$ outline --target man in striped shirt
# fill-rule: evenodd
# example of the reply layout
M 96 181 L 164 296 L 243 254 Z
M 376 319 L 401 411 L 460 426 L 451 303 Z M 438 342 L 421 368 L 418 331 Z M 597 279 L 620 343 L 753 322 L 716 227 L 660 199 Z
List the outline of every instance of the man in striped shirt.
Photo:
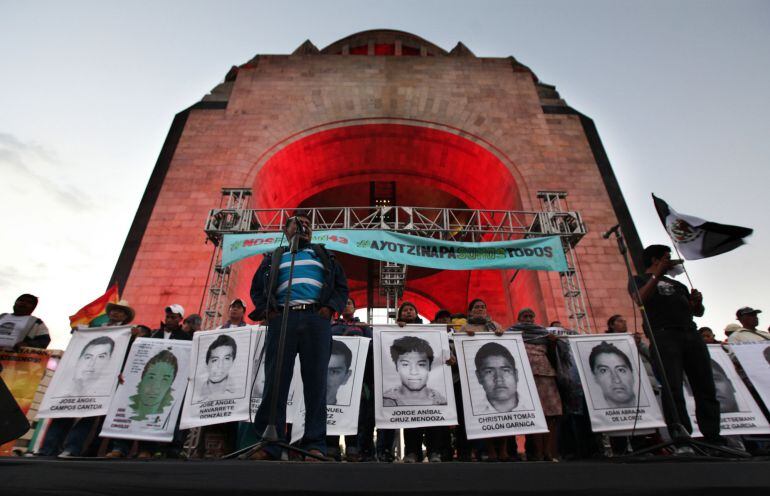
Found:
M 265 255 L 253 279 L 250 294 L 256 309 L 248 316 L 253 320 L 266 320 L 268 327 L 265 356 L 266 376 L 263 399 L 254 420 L 255 430 L 261 435 L 269 422 L 270 400 L 274 388 L 278 387 L 278 407 L 276 423 L 280 436 L 285 437 L 286 402 L 289 390 L 295 357 L 299 353 L 306 409 L 305 432 L 300 446 L 312 453 L 326 455 L 326 378 L 331 349 L 331 319 L 335 312 L 340 313 L 344 310 L 348 297 L 347 281 L 342 268 L 322 244 L 311 244 L 312 232 L 309 216 L 304 212 L 297 212 L 285 223 L 284 232 L 287 240 L 291 241 L 294 236 L 299 236 L 290 296 L 286 302 L 292 253 L 285 247 L 279 247 L 271 254 Z M 282 312 L 287 305 L 289 312 L 281 376 L 276 378 L 276 367 Z M 254 454 L 253 459 L 277 459 L 281 454 L 276 447 L 271 446 Z

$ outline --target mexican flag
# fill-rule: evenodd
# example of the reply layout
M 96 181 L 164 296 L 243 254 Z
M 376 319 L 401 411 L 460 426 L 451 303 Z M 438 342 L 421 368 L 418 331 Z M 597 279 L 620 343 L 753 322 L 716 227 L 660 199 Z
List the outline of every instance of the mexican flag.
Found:
M 664 201 L 653 194 L 654 203 L 658 214 L 673 243 L 675 243 L 680 254 L 687 260 L 693 260 L 711 257 L 730 251 L 744 244 L 744 238 L 752 234 L 753 229 L 737 226 L 720 224 L 677 212 Z

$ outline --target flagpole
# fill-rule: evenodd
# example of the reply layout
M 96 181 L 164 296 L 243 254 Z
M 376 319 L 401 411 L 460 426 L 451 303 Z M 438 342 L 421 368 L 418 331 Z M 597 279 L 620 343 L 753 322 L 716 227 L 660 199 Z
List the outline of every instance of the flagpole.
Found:
M 689 284 L 691 291 L 694 287 L 694 286 L 685 265 L 682 262 L 682 267 L 684 271 L 684 273 Z M 676 252 L 678 258 L 682 260 L 684 260 L 680 253 L 678 249 L 677 244 L 669 234 L 669 237 Z M 668 233 L 668 230 L 665 231 Z

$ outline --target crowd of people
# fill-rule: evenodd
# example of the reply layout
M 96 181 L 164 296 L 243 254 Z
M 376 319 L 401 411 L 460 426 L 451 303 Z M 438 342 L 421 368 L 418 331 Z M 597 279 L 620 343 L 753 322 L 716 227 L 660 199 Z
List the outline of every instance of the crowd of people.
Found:
M 728 444 L 720 434 L 719 406 L 706 343 L 718 343 L 709 327 L 697 329 L 692 317 L 703 315 L 702 296 L 669 276 L 674 265 L 669 247 L 654 244 L 644 250 L 645 272 L 629 282 L 629 291 L 647 311 L 651 329 L 629 329 L 625 315 L 614 315 L 608 319 L 606 333 L 633 333 L 645 370 L 657 395 L 660 391 L 663 369 L 672 389 L 674 405 L 660 395 L 667 423 L 673 432 L 615 439 L 592 433 L 583 392 L 563 371 L 570 349 L 552 330 L 562 327 L 559 322 L 541 323 L 532 308 L 519 309 L 516 322 L 507 327 L 500 324 L 482 299 L 472 299 L 461 314 L 439 309 L 429 323 L 447 326 L 449 332 L 471 335 L 484 331 L 499 336 L 509 332 L 521 332 L 547 423 L 548 433 L 494 438 L 469 441 L 465 434 L 459 375 L 454 351 L 446 362 L 452 369 L 459 426 L 403 429 L 403 463 L 461 461 L 566 460 L 602 456 L 659 441 L 662 436 L 676 436 L 678 424 L 691 433 L 692 429 L 687 414 L 675 419 L 673 411 L 686 412 L 682 387 L 686 375 L 695 397 L 698 424 L 707 442 L 717 445 Z M 357 435 L 344 436 L 344 450 L 338 437 L 326 437 L 326 405 L 336 397 L 337 388 L 345 381 L 345 354 L 334 354 L 331 336 L 372 336 L 372 327 L 355 317 L 356 303 L 349 296 L 345 274 L 335 257 L 321 245 L 311 243 L 310 220 L 300 212 L 285 225 L 285 236 L 299 238 L 296 254 L 283 246 L 265 255 L 254 276 L 250 293 L 254 308 L 247 317 L 267 325 L 264 399 L 278 394 L 277 426 L 286 426 L 286 401 L 293 367 L 285 366 L 279 371 L 277 356 L 282 349 L 284 363 L 293 363 L 297 354 L 301 364 L 306 412 L 304 436 L 298 445 L 308 454 L 306 461 L 325 459 L 391 462 L 397 460 L 398 429 L 376 429 L 372 353 L 370 348 L 364 375 Z M 126 301 L 107 305 L 108 326 L 132 325 L 132 337 L 190 340 L 202 328 L 200 315 L 186 315 L 180 304 L 167 305 L 163 322 L 155 329 L 133 323 L 134 311 Z M 38 455 L 68 457 L 95 454 L 97 435 L 103 417 L 52 420 Z M 513 359 L 491 348 L 477 358 L 478 379 L 490 404 L 501 408 L 519 400 L 514 387 L 512 395 L 505 384 L 516 371 Z M 17 346 L 44 348 L 51 342 L 44 322 L 32 315 L 38 301 L 33 295 L 20 295 L 11 314 L 0 314 L 0 329 L 22 328 Z M 180 457 L 185 433 L 177 428 L 172 443 L 156 443 L 110 440 L 106 450 L 108 457 L 121 458 L 135 453 L 138 458 Z M 221 430 L 234 449 L 260 439 L 270 420 L 269 401 L 262 401 L 252 424 L 232 423 Z M 730 325 L 728 344 L 770 340 L 770 333 L 759 329 L 758 310 L 744 306 L 735 313 L 739 324 Z M 396 322 L 400 327 L 424 323 L 416 305 L 405 300 L 398 308 Z M 247 304 L 237 298 L 231 304 L 224 328 L 246 326 Z M 396 406 L 402 396 L 420 394 L 429 405 L 438 392 L 424 389 L 403 391 L 396 388 L 383 395 Z M 257 460 L 276 460 L 287 454 L 270 444 L 250 456 Z M 288 323 L 283 347 L 279 342 L 282 314 L 288 304 Z M 657 361 L 648 344 L 648 335 L 655 336 L 663 367 Z M 291 256 L 296 255 L 291 293 L 287 299 Z

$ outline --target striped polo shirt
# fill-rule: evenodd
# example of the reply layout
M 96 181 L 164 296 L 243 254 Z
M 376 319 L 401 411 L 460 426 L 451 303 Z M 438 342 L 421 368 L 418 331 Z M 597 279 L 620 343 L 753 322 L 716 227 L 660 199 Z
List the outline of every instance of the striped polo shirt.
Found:
M 323 265 L 312 248 L 308 247 L 297 252 L 295 263 L 291 293 L 290 306 L 302 304 L 318 303 L 323 283 L 324 273 Z M 288 283 L 291 260 L 291 253 L 287 251 L 282 255 L 279 270 L 276 300 L 279 305 L 283 306 L 285 300 Z

